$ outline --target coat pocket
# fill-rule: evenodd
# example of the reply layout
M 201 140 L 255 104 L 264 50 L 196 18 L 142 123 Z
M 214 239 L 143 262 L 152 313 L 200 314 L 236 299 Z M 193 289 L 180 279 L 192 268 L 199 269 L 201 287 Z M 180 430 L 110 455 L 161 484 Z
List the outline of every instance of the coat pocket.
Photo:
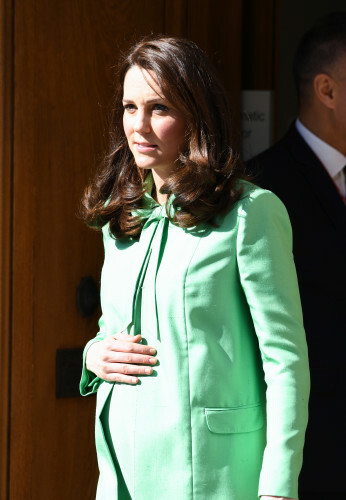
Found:
M 206 423 L 211 432 L 219 434 L 226 434 L 252 432 L 261 429 L 264 425 L 264 410 L 263 405 L 259 404 L 230 408 L 205 408 Z

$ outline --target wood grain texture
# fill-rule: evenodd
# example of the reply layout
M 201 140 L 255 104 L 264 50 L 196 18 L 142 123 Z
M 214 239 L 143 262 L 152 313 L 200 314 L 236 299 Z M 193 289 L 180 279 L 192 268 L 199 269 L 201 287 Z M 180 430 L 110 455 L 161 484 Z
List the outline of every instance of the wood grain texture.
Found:
M 237 121 L 239 118 L 240 108 L 242 37 L 241 27 L 242 15 L 242 0 L 221 0 L 217 2 L 210 0 L 165 0 L 165 33 L 174 36 L 183 36 L 195 41 L 208 55 L 216 67 L 222 79 L 229 94 L 230 99 Z
M 34 180 L 34 95 L 30 93 L 35 80 L 34 58 L 18 40 L 17 29 L 17 13 L 19 9 L 18 3 L 14 1 L 15 34 L 14 75 L 15 80 L 21 77 L 16 67 L 18 58 L 21 62 L 21 70 L 26 79 L 25 85 L 18 80 L 14 97 L 13 177 L 14 181 L 13 192 L 13 241 L 12 336 L 11 399 L 10 498 L 30 497 L 33 448 L 32 440 L 33 432 L 33 417 L 32 408 L 34 392 L 33 351 L 33 329 L 34 297 L 33 293 L 34 275 L 34 234 L 33 225 L 35 221 L 34 200 L 35 185 Z M 30 29 L 33 17 L 32 13 L 28 13 L 21 36 L 25 37 L 27 46 L 33 44 L 34 32 Z
M 188 17 L 188 29 L 187 36 L 196 42 L 202 49 L 206 51 L 216 67 L 221 77 L 229 96 L 231 107 L 233 122 L 234 147 L 238 150 L 240 143 L 240 116 L 241 94 L 241 57 L 242 53 L 241 36 L 242 4 L 241 0 L 221 0 L 217 2 L 210 0 L 198 1 L 200 0 L 189 0 Z
M 10 363 L 11 321 L 10 317 L 11 305 L 11 275 L 12 253 L 12 156 L 13 96 L 13 76 L 12 72 L 13 58 L 13 47 L 12 0 L 0 0 L 0 7 L 0 141 L 0 238 L 1 242 L 0 247 L 0 395 L 0 499 L 6 499 L 8 495 L 9 432 L 10 386 Z
M 243 28 L 242 30 L 243 48 L 242 83 L 243 89 L 269 90 L 275 88 L 276 70 L 277 44 L 277 31 L 278 27 L 277 18 L 277 8 L 278 0 L 264 0 L 260 3 L 255 0 L 243 0 Z
M 164 27 L 164 33 L 168 35 L 180 37 L 188 37 L 188 11 L 189 1 L 183 0 L 165 0 Z
M 10 499 L 92 499 L 95 495 L 97 472 L 93 432 L 95 398 L 55 399 L 55 349 L 83 346 L 97 331 L 97 314 L 91 319 L 81 318 L 75 306 L 75 290 L 82 276 L 91 275 L 98 281 L 103 258 L 101 236 L 87 229 L 75 216 L 82 191 L 105 146 L 108 110 L 113 91 L 113 67 L 121 50 L 133 39 L 152 31 L 163 31 L 163 1 L 75 1 L 15 0 L 15 77 L 16 81 L 14 125 L 14 205 L 12 378 Z

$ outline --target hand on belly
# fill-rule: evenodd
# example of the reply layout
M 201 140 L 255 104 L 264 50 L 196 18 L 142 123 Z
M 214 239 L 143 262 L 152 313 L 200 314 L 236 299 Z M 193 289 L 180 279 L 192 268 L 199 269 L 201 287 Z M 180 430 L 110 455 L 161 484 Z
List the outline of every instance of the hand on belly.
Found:
M 140 343 L 141 339 L 141 335 L 132 336 L 127 334 L 120 333 L 106 338 L 104 340 L 93 343 L 88 349 L 86 357 L 86 368 L 102 379 L 111 382 L 115 382 L 131 384 L 138 384 L 138 379 L 137 375 L 151 375 L 153 371 L 152 366 L 157 363 L 156 352 L 155 348 Z

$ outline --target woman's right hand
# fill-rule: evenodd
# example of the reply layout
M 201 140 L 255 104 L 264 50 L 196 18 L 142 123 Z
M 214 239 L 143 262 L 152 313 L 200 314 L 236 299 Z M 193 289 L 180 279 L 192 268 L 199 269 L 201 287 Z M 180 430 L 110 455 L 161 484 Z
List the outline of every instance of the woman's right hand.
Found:
M 89 348 L 86 355 L 86 368 L 102 379 L 109 382 L 117 382 L 131 384 L 137 384 L 139 379 L 136 375 L 151 375 L 153 371 L 152 365 L 157 363 L 156 353 L 156 349 L 146 345 L 140 344 L 141 339 L 141 335 L 131 335 L 120 333 L 94 343 Z

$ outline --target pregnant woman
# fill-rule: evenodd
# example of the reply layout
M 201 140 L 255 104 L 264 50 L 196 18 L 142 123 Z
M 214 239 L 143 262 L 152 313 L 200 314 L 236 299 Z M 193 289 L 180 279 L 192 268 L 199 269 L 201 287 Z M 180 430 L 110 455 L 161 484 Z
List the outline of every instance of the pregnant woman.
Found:
M 86 191 L 83 201 L 85 219 L 90 226 L 102 230 L 105 252 L 101 281 L 102 314 L 97 335 L 85 346 L 81 393 L 86 395 L 97 391 L 96 442 L 100 474 L 97 492 L 97 500 L 247 500 L 280 498 L 297 499 L 297 481 L 301 466 L 309 388 L 308 359 L 295 270 L 292 255 L 291 228 L 285 207 L 275 195 L 257 187 L 247 180 L 241 163 L 232 148 L 230 117 L 226 94 L 206 56 L 192 41 L 168 37 L 143 39 L 131 49 L 122 62 L 119 73 L 119 92 L 114 106 L 110 149 L 102 169 Z

